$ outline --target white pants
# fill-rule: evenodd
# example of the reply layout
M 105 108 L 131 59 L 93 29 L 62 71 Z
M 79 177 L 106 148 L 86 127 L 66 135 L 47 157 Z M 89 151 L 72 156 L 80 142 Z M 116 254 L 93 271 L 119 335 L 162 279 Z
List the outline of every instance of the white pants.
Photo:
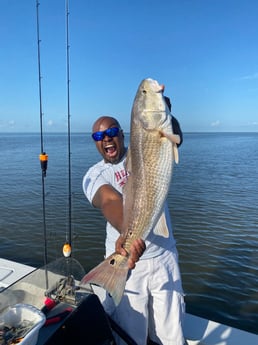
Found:
M 116 308 L 111 297 L 107 295 L 103 305 L 106 311 L 135 341 L 139 345 L 146 345 L 148 335 L 151 340 L 162 345 L 183 345 L 184 341 L 182 325 L 185 308 L 181 279 L 177 258 L 177 253 L 166 251 L 161 255 L 151 259 L 140 260 L 136 265 L 136 269 L 132 270 L 126 284 L 124 296 Z M 124 345 L 125 343 L 120 339 L 116 339 L 117 345 Z

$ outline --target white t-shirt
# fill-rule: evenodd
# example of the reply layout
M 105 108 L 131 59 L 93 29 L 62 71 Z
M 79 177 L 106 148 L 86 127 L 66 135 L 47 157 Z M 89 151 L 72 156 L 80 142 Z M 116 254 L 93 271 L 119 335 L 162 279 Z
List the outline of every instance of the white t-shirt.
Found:
M 118 164 L 105 163 L 103 159 L 90 168 L 85 175 L 83 179 L 83 190 L 87 198 L 91 204 L 95 194 L 102 185 L 108 184 L 114 187 L 118 191 L 122 194 L 122 188 L 126 182 L 127 176 L 124 164 L 125 160 L 125 156 Z M 163 236 L 159 236 L 153 233 L 153 228 L 150 232 L 145 241 L 146 249 L 144 253 L 141 257 L 141 259 L 146 259 L 155 257 L 161 254 L 166 250 L 175 250 L 175 241 L 172 230 L 168 207 L 165 205 L 164 213 L 165 212 L 167 225 L 169 232 L 169 238 L 164 238 Z M 106 230 L 106 239 L 105 243 L 106 249 L 106 256 L 108 256 L 115 251 L 115 243 L 120 233 L 107 221 Z

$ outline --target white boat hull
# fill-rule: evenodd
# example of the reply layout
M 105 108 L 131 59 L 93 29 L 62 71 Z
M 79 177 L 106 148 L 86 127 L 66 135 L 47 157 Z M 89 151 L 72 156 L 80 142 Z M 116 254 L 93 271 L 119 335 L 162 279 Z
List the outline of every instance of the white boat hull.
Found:
M 252 345 L 258 345 L 258 335 L 248 332 L 209 320 L 190 314 L 186 314 L 186 317 L 184 327 L 184 334 L 188 345 Z

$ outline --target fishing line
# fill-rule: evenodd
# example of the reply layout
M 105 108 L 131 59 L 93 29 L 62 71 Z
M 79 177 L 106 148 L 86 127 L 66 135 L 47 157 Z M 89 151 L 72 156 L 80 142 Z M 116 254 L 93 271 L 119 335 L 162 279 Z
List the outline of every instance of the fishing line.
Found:
M 37 28 L 37 41 L 38 63 L 38 73 L 39 95 L 40 117 L 40 134 L 41 152 L 39 156 L 41 165 L 42 177 L 41 176 L 42 182 L 42 202 L 43 220 L 43 224 L 44 246 L 44 257 L 45 275 L 46 289 L 48 289 L 48 278 L 47 265 L 48 261 L 47 246 L 46 222 L 46 218 L 45 195 L 45 180 L 47 167 L 48 157 L 44 150 L 43 129 L 43 120 L 42 101 L 41 72 L 40 48 L 40 41 L 39 26 L 39 6 L 40 4 L 38 0 L 36 0 L 36 8 Z

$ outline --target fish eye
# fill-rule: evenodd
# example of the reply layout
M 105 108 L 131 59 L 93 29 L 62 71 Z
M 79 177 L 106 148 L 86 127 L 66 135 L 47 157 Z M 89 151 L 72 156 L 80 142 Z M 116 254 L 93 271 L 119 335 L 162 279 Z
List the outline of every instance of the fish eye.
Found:
M 148 92 L 144 89 L 143 88 L 142 93 L 146 94 Z

